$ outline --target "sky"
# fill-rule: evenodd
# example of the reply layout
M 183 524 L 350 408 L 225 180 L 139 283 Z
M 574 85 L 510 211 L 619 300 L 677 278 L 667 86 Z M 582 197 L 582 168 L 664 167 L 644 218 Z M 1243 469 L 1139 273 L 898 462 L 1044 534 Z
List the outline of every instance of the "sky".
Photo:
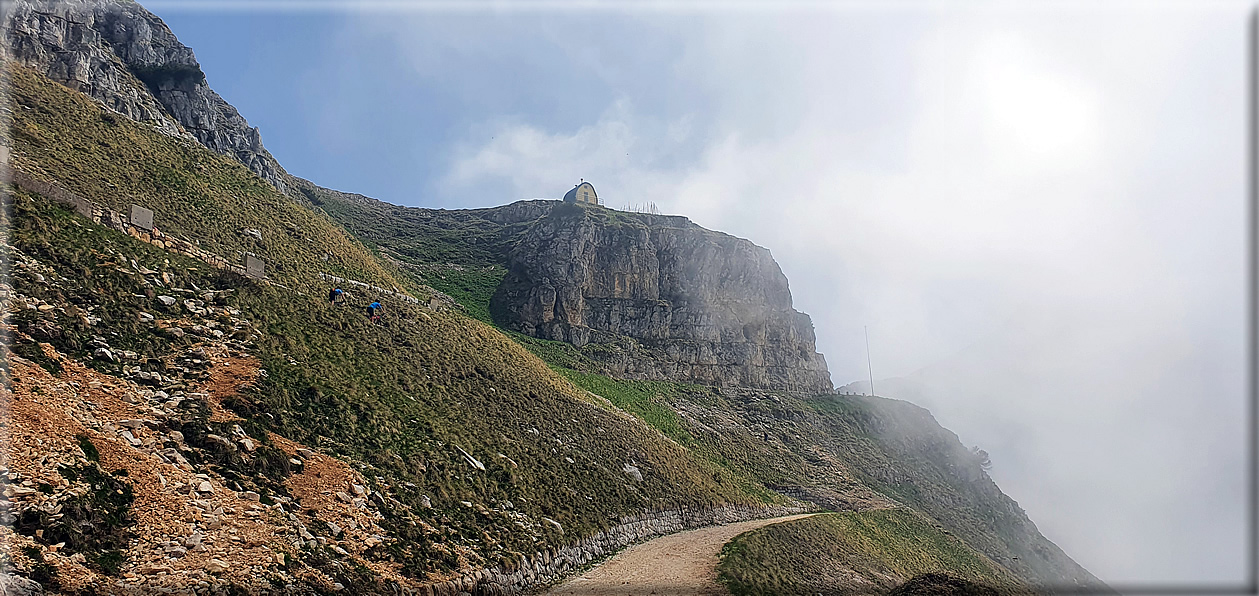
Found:
M 196 53 L 211 86 L 261 130 L 265 145 L 288 171 L 322 185 L 403 205 L 452 208 L 493 206 L 530 198 L 559 198 L 581 178 L 592 181 L 609 207 L 647 204 L 768 247 L 789 279 L 796 308 L 810 314 L 836 386 L 868 377 L 864 331 L 867 327 L 876 393 L 923 404 L 964 442 L 990 452 L 993 477 L 1049 538 L 1096 575 L 1115 585 L 1235 585 L 1247 580 L 1247 323 L 1246 3 L 922 3 L 870 3 L 509 4 L 237 5 L 146 3 Z

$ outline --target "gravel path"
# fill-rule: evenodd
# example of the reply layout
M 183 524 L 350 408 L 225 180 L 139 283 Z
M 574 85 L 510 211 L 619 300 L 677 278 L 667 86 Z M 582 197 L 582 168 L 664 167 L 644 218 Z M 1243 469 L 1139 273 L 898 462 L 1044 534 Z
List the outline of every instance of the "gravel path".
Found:
M 625 549 L 599 566 L 552 589 L 547 594 L 554 596 L 608 596 L 653 595 L 662 596 L 727 595 L 728 591 L 717 582 L 716 566 L 721 547 L 739 534 L 771 524 L 808 517 L 811 513 L 775 518 L 742 522 L 693 530 L 662 537 Z

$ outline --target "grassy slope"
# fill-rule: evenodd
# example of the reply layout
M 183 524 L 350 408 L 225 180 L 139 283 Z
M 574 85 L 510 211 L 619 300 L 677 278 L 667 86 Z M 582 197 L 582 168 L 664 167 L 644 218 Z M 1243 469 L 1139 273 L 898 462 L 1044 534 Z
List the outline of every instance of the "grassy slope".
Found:
M 853 396 L 823 396 L 806 403 L 817 413 L 817 424 L 826 447 L 841 455 L 863 483 L 923 512 L 955 532 L 971 546 L 1030 581 L 1043 585 L 1071 585 L 1076 582 L 1101 584 L 1099 580 L 1068 557 L 1062 550 L 1040 534 L 1017 503 L 999 489 L 956 435 L 940 426 L 926 409 L 898 400 Z
M 625 381 L 564 368 L 559 363 L 582 364 L 578 354 L 536 340 L 525 344 L 580 387 L 603 396 L 645 420 L 711 462 L 759 485 L 806 487 L 853 509 L 881 506 L 878 492 L 929 516 L 972 546 L 1029 581 L 1041 584 L 1072 583 L 1064 577 L 1095 583 L 1095 578 L 1039 533 L 1014 501 L 1000 491 L 954 434 L 939 426 L 926 410 L 898 400 L 857 396 L 767 396 L 754 393 L 722 393 L 710 388 L 673 383 Z
M 416 276 L 420 281 L 453 297 L 471 315 L 487 323 L 493 323 L 489 308 L 491 298 L 507 273 L 508 254 L 523 232 L 535 222 L 500 223 L 505 208 L 463 209 L 459 210 L 429 209 L 398 206 L 358 195 L 325 189 L 305 180 L 294 179 L 294 187 L 315 207 L 323 211 L 369 245 L 403 264 L 407 272 Z M 649 216 L 603 208 L 586 208 L 570 204 L 558 204 L 542 201 L 523 201 L 523 209 L 558 217 L 580 215 L 605 226 L 632 229 L 647 229 Z M 653 226 L 676 225 L 676 218 L 655 218 Z M 583 350 L 597 350 L 600 346 L 593 344 Z
M 294 179 L 293 186 L 312 206 L 320 209 L 376 250 L 401 263 L 404 270 L 420 282 L 451 296 L 474 318 L 492 324 L 489 308 L 490 298 L 506 273 L 501 256 L 504 245 L 515 231 L 481 217 L 484 210 L 460 211 L 458 217 L 449 216 L 451 212 L 415 209 L 396 206 L 355 195 L 329 190 L 302 179 Z
M 856 513 L 828 514 L 765 527 L 739 536 L 724 547 L 718 575 L 736 596 L 768 594 L 859 594 L 886 590 L 917 575 L 942 571 L 983 585 L 1000 586 L 1005 593 L 1026 590 L 1009 571 L 987 559 L 960 540 L 941 532 L 919 515 L 906 510 L 879 510 Z
M 258 254 L 266 261 L 268 276 L 294 288 L 317 284 L 313 274 L 322 271 L 374 283 L 384 287 L 403 285 L 400 280 L 327 216 L 302 208 L 235 160 L 214 153 L 199 144 L 158 134 L 151 128 L 106 110 L 86 96 L 50 81 L 12 62 L 5 70 L 12 111 L 11 138 L 15 163 L 37 175 L 41 172 L 68 189 L 115 210 L 127 212 L 133 203 L 153 209 L 155 226 L 167 233 L 201 242 L 201 247 L 233 261 L 242 250 Z M 242 233 L 246 229 L 261 230 L 261 241 Z
M 309 296 L 216 271 L 78 218 L 65 209 L 19 192 L 15 194 L 13 244 L 61 272 L 77 303 L 109 315 L 89 331 L 66 317 L 57 347 L 74 356 L 87 358 L 90 333 L 109 334 L 114 345 L 156 355 L 168 346 L 135 323 L 137 311 L 152 308 L 151 300 L 138 299 L 141 280 L 125 274 L 100 278 L 80 273 L 114 258 L 130 259 L 202 287 L 236 287 L 231 301 L 263 330 L 256 349 L 268 374 L 265 381 L 230 406 L 254 423 L 359 462 L 399 504 L 385 523 L 407 543 L 381 556 L 398 561 L 415 574 L 451 568 L 459 562 L 447 547 L 461 547 L 464 563 L 496 563 L 554 544 L 565 543 L 614 523 L 617 516 L 650 508 L 760 500 L 729 473 L 692 454 L 638 420 L 603 407 L 496 330 L 464 316 L 388 301 L 384 325 L 369 325 L 357 309 L 329 307 L 319 295 Z M 122 208 L 126 202 L 122 188 L 158 202 L 159 225 L 224 250 L 243 241 L 235 235 L 237 225 L 257 226 L 266 238 L 282 238 L 285 221 L 322 227 L 343 258 L 358 267 L 333 271 L 388 284 L 388 272 L 364 249 L 319 216 L 252 180 L 244 169 L 121 118 L 107 124 L 96 105 L 37 76 L 19 70 L 14 73 L 14 97 L 24 115 L 14 136 L 14 148 L 26 163 L 96 201 Z M 210 171 L 185 174 L 189 196 L 201 191 L 195 210 L 167 196 L 159 165 L 198 160 Z M 276 255 L 290 255 L 280 279 L 304 281 L 324 266 L 295 239 L 270 244 Z M 219 204 L 245 193 L 259 208 L 240 221 Z M 621 471 L 624 463 L 635 463 L 645 476 L 640 484 Z M 473 469 L 456 446 L 484 463 L 485 471 Z M 563 533 L 541 520 L 544 515 L 561 523 Z M 18 289 L 37 296 L 38 285 Z M 425 496 L 431 497 L 432 509 L 421 506 Z M 526 515 L 521 525 L 512 511 Z

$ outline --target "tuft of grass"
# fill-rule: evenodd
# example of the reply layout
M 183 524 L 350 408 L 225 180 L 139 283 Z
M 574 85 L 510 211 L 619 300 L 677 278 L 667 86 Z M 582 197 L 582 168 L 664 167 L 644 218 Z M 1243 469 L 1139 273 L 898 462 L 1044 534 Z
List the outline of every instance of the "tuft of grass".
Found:
M 489 325 L 495 324 L 489 309 L 491 297 L 506 274 L 506 269 L 499 265 L 490 265 L 482 268 L 472 269 L 460 267 L 433 268 L 422 270 L 418 274 L 423 283 L 448 295 L 465 308 L 468 315 Z
M 63 369 L 60 363 L 54 359 L 48 357 L 36 342 L 32 341 L 22 341 L 14 344 L 9 347 L 11 352 L 21 357 L 34 362 L 54 376 L 59 376 Z
M 85 483 L 90 487 L 88 492 L 62 502 L 59 515 L 55 516 L 38 509 L 27 509 L 14 522 L 14 530 L 47 545 L 65 543 L 63 550 L 68 553 L 83 553 L 88 565 L 108 575 L 117 575 L 124 559 L 123 552 L 132 536 L 130 528 L 134 523 L 130 511 L 134 496 L 130 485 L 103 471 L 97 463 L 91 462 L 86 466 L 61 468 L 60 472 L 68 481 Z M 36 536 L 36 530 L 43 530 L 42 535 Z
M 557 372 L 581 388 L 607 399 L 617 407 L 632 413 L 683 446 L 691 446 L 695 442 L 676 412 L 668 406 L 668 398 L 678 395 L 681 390 L 681 384 L 657 381 L 620 380 L 593 373 L 586 373 L 563 368 L 554 368 Z
M 80 434 L 76 435 L 76 439 L 87 460 L 93 462 L 99 462 L 99 453 L 87 435 Z
M 566 342 L 536 338 L 513 331 L 503 331 L 510 337 L 527 350 L 554 368 L 563 369 L 579 372 L 595 372 L 600 370 L 598 363 L 583 354 L 578 348 Z

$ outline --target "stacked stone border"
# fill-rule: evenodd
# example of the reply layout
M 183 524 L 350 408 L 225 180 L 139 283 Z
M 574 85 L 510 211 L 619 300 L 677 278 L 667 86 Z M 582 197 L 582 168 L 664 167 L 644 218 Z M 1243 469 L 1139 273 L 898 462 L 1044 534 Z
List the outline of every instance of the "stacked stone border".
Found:
M 732 504 L 712 507 L 682 507 L 622 517 L 618 525 L 567 545 L 541 551 L 510 567 L 499 566 L 479 570 L 445 582 L 427 585 L 414 589 L 392 585 L 389 593 L 401 596 L 457 596 L 465 594 L 480 596 L 494 596 L 530 593 L 590 564 L 611 556 L 625 547 L 658 537 L 691 529 L 757 519 L 763 519 L 816 511 L 815 506 L 765 506 Z
M 378 293 L 390 296 L 400 300 L 414 304 L 421 304 L 417 298 L 398 292 L 360 281 L 336 276 L 320 272 L 319 275 L 322 280 L 340 284 L 368 289 Z
M 233 262 L 217 254 L 202 249 L 194 242 L 174 237 L 160 231 L 156 226 L 146 227 L 135 223 L 130 215 L 107 208 L 69 190 L 56 183 L 38 179 L 20 169 L 8 167 L 8 180 L 19 187 L 71 208 L 77 213 L 92 221 L 128 235 L 160 248 L 200 260 L 214 267 L 231 271 L 243 276 L 252 277 L 279 287 L 283 286 L 259 274 L 260 266 L 251 271 L 244 263 Z M 320 277 L 325 280 L 368 289 L 409 303 L 420 304 L 418 299 L 406 294 L 363 282 L 330 275 L 320 272 Z M 250 260 L 260 263 L 261 259 L 252 253 L 245 253 L 246 263 Z
M 249 274 L 244 264 L 234 263 L 219 255 L 202 249 L 193 242 L 173 237 L 162 232 L 156 226 L 150 230 L 133 224 L 128 214 L 112 210 L 66 189 L 58 184 L 38 179 L 19 169 L 10 166 L 8 179 L 17 186 L 74 209 L 79 214 L 95 222 L 163 249 L 201 260 L 214 267 L 229 270 L 244 276 Z

